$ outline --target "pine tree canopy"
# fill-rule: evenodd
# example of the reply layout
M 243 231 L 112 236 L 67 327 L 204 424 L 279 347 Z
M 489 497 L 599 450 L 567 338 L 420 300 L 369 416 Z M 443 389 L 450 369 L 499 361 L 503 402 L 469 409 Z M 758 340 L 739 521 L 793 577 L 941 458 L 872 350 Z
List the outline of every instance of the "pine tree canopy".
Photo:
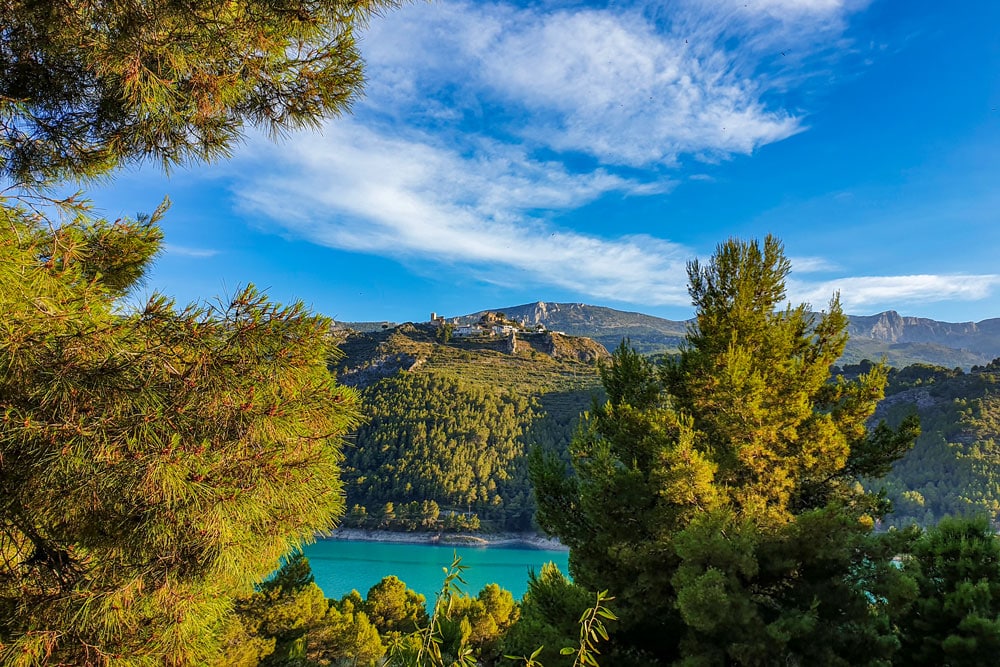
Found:
M 0 206 L 0 515 L 0 664 L 58 664 L 175 665 L 204 663 L 214 654 L 214 630 L 227 614 L 233 598 L 272 572 L 285 552 L 332 525 L 344 508 L 339 468 L 342 435 L 358 423 L 357 399 L 352 390 L 337 386 L 326 368 L 333 351 L 327 319 L 309 315 L 301 305 L 281 307 L 249 288 L 215 307 L 180 307 L 156 295 L 137 313 L 122 313 L 116 298 L 142 277 L 161 240 L 156 218 L 109 222 L 85 216 L 55 229 L 23 206 Z
M 915 540 L 908 555 L 902 559 L 904 570 L 915 578 L 916 590 L 912 604 L 897 620 L 902 644 L 899 665 L 940 665 L 969 666 L 993 664 L 1000 649 L 1000 541 L 994 525 L 984 516 L 972 518 L 947 518 Z
M 150 158 L 167 166 L 225 156 L 250 126 L 273 134 L 315 123 L 322 117 L 344 111 L 357 96 L 363 82 L 362 63 L 355 44 L 354 29 L 373 13 L 398 4 L 395 0 L 271 0 L 267 2 L 143 0 L 0 0 L 0 179 L 23 185 L 96 176 L 124 163 Z
M 309 314 L 300 303 L 283 308 L 249 287 L 217 305 L 180 307 L 160 295 L 127 312 L 122 298 L 142 280 L 163 239 L 157 224 L 166 206 L 150 217 L 110 222 L 97 218 L 80 198 L 50 199 L 45 189 L 106 174 L 125 164 L 151 159 L 166 167 L 224 156 L 252 128 L 274 135 L 346 110 L 362 89 L 362 66 L 353 31 L 375 12 L 398 4 L 393 0 L 191 0 L 0 0 L 0 371 L 0 664 L 147 665 L 211 664 L 232 625 L 231 605 L 278 566 L 281 555 L 332 526 L 345 509 L 340 475 L 341 437 L 359 422 L 357 394 L 335 384 L 327 368 L 334 350 L 327 320 Z
M 595 408 L 570 448 L 575 475 L 568 476 L 558 460 L 535 455 L 532 465 L 541 525 L 571 547 L 570 568 L 576 582 L 590 589 L 611 589 L 621 620 L 615 639 L 618 650 L 663 664 L 676 660 L 689 664 L 874 664 L 892 654 L 895 645 L 884 616 L 870 604 L 896 577 L 870 533 L 874 523 L 888 508 L 878 495 L 865 494 L 857 480 L 882 475 L 911 445 L 918 427 L 911 419 L 896 431 L 883 426 L 870 431 L 866 425 L 883 393 L 887 370 L 878 366 L 852 383 L 829 375 L 846 342 L 846 319 L 835 296 L 825 314 L 813 315 L 805 304 L 795 307 L 783 303 L 789 265 L 780 243 L 770 236 L 762 243 L 731 240 L 721 245 L 708 263 L 689 264 L 689 290 L 697 312 L 680 357 L 656 366 L 622 344 L 602 374 L 609 401 Z

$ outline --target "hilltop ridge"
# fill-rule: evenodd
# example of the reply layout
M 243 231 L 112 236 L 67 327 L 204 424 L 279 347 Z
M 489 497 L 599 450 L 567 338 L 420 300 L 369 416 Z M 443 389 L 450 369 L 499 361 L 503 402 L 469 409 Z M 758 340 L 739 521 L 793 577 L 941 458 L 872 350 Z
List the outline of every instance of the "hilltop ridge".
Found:
M 511 388 L 534 386 L 528 393 L 538 393 L 537 387 L 563 386 L 565 377 L 573 378 L 572 385 L 578 385 L 581 377 L 587 376 L 586 386 L 596 383 L 595 363 L 610 356 L 606 348 L 592 339 L 556 331 L 540 330 L 509 332 L 499 335 L 491 333 L 462 337 L 455 335 L 452 323 L 439 321 L 432 323 L 405 323 L 377 331 L 339 330 L 339 346 L 343 357 L 332 364 L 342 384 L 363 388 L 401 371 L 429 370 L 460 375 L 465 381 Z
M 1000 317 L 976 322 L 952 323 L 923 318 L 903 316 L 892 310 L 867 316 L 849 315 L 848 331 L 850 338 L 842 362 L 855 363 L 863 359 L 877 360 L 885 357 L 890 365 L 900 367 L 916 363 L 965 368 L 985 364 L 1000 355 Z M 633 347 L 642 353 L 676 352 L 683 341 L 690 321 L 676 321 L 640 313 L 578 303 L 556 303 L 540 301 L 521 305 L 489 309 L 503 313 L 510 319 L 520 321 L 530 326 L 539 324 L 574 335 L 590 337 L 608 349 L 616 347 L 623 338 L 629 338 Z M 487 310 L 451 318 L 449 321 L 461 324 L 476 320 Z

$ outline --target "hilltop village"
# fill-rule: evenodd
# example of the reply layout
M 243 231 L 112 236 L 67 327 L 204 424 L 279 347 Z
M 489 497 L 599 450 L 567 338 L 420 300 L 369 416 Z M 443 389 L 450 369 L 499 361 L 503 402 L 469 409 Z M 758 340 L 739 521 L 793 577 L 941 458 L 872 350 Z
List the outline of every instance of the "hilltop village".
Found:
M 519 333 L 523 335 L 536 335 L 550 333 L 566 335 L 564 332 L 558 331 L 549 332 L 544 324 L 540 323 L 530 327 L 524 323 L 508 319 L 503 312 L 487 312 L 482 315 L 478 322 L 470 324 L 458 324 L 458 318 L 450 322 L 443 317 L 431 312 L 431 323 L 444 330 L 448 330 L 451 336 L 457 338 L 485 338 L 514 336 Z

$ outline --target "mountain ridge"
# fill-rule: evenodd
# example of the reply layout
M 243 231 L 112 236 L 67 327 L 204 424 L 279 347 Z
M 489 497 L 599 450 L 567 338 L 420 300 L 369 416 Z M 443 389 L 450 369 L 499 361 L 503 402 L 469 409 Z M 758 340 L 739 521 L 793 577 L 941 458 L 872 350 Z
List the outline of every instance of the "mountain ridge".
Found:
M 849 342 L 840 363 L 857 363 L 865 359 L 878 360 L 885 358 L 889 365 L 899 368 L 916 363 L 968 369 L 976 365 L 984 365 L 1000 356 L 1000 318 L 989 318 L 978 321 L 948 322 L 900 314 L 893 309 L 871 315 L 848 315 Z M 555 302 L 537 301 L 519 305 L 488 309 L 444 319 L 454 325 L 472 324 L 488 313 L 502 313 L 508 318 L 530 327 L 541 324 L 548 329 L 593 339 L 609 350 L 615 349 L 625 337 L 642 354 L 675 353 L 683 342 L 691 320 L 671 320 L 634 311 L 627 311 L 576 302 Z M 370 331 L 396 326 L 389 322 L 344 323 L 337 326 Z
M 1000 318 L 990 318 L 979 321 L 954 323 L 901 315 L 893 309 L 872 315 L 848 315 L 849 342 L 842 362 L 855 363 L 865 358 L 876 360 L 885 357 L 891 366 L 901 367 L 915 363 L 928 363 L 941 366 L 969 368 L 974 365 L 983 365 L 1000 356 Z M 510 319 L 532 326 L 540 324 L 572 335 L 592 338 L 610 350 L 616 348 L 622 338 L 629 338 L 632 345 L 642 353 L 675 352 L 683 341 L 691 320 L 676 321 L 636 312 L 578 303 L 563 303 L 539 301 L 505 308 L 495 308 L 447 319 L 456 324 L 464 324 L 474 321 L 487 312 L 502 312 Z

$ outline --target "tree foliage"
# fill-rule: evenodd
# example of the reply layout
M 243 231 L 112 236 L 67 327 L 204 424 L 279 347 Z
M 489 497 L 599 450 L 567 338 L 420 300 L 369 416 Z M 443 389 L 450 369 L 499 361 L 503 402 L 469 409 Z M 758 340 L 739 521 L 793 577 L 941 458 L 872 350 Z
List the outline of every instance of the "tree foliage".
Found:
M 533 654 L 533 659 L 547 667 L 568 667 L 573 664 L 574 658 L 561 653 L 561 649 L 576 644 L 580 630 L 579 618 L 588 611 L 593 598 L 587 590 L 567 579 L 554 563 L 546 563 L 538 573 L 530 572 L 527 591 L 522 601 L 520 618 L 504 639 L 503 654 L 526 657 Z
M 510 592 L 503 589 L 498 584 L 488 584 L 474 597 L 464 594 L 452 594 L 447 603 L 442 622 L 442 634 L 450 640 L 445 652 L 451 655 L 461 655 L 463 648 L 467 647 L 478 665 L 496 665 L 501 656 L 501 643 L 503 638 L 519 619 L 520 609 Z
M 313 580 L 308 561 L 299 551 L 288 557 L 279 572 L 259 586 L 253 594 L 236 598 L 235 613 L 222 633 L 223 649 L 214 664 L 220 667 L 286 667 L 297 665 L 304 667 L 337 664 L 348 664 L 358 667 L 367 667 L 380 664 L 385 651 L 384 641 L 368 616 L 365 602 L 355 595 L 349 595 L 339 601 L 326 599 Z
M 489 667 L 495 666 L 500 656 L 499 647 L 504 635 L 518 620 L 519 610 L 510 593 L 495 584 L 486 585 L 474 599 L 462 591 L 463 573 L 467 568 L 456 555 L 450 567 L 444 568 L 445 577 L 441 588 L 436 596 L 432 613 L 418 621 L 418 628 L 407 636 L 391 638 L 388 664 L 394 667 L 474 667 L 478 665 Z
M 0 663 L 177 665 L 212 661 L 233 596 L 269 574 L 287 550 L 330 526 L 344 509 L 339 474 L 341 436 L 358 423 L 357 394 L 336 385 L 326 369 L 333 351 L 327 319 L 311 316 L 300 304 L 282 308 L 250 288 L 215 306 L 178 306 L 157 295 L 137 312 L 124 313 L 119 299 L 142 278 L 159 245 L 158 217 L 110 222 L 96 219 L 78 199 L 48 200 L 45 189 L 103 174 L 124 164 L 152 158 L 166 166 L 224 156 L 251 126 L 276 134 L 345 110 L 363 82 L 353 30 L 373 12 L 393 5 L 392 0 L 277 0 L 270 2 L 123 0 L 117 2 L 0 0 L 0 180 L 16 198 L 0 200 L 0 436 Z M 247 660 L 267 643 L 248 646 Z
M 908 557 L 904 559 L 904 570 L 914 578 L 917 588 L 916 598 L 910 608 L 898 620 L 902 645 L 896 664 L 919 667 L 932 665 L 969 666 L 991 664 L 1000 650 L 1000 541 L 990 523 L 983 517 L 969 519 L 946 519 L 916 540 Z
M 398 4 L 392 0 L 273 0 L 269 2 L 124 0 L 118 2 L 2 0 L 3 29 L 0 33 L 0 178 L 27 185 L 98 175 L 126 162 L 150 158 L 166 166 L 225 156 L 250 126 L 273 134 L 316 123 L 322 117 L 344 111 L 357 96 L 363 81 L 362 63 L 355 43 L 354 29 L 375 12 Z
M 886 400 L 879 406 L 879 413 L 889 424 L 898 424 L 912 414 L 919 415 L 922 431 L 911 452 L 893 466 L 884 479 L 866 481 L 866 485 L 876 489 L 883 486 L 894 510 L 885 520 L 884 525 L 902 528 L 914 523 L 929 528 L 944 517 L 985 515 L 996 525 L 1000 520 L 1000 468 L 996 465 L 1000 454 L 1000 397 L 997 393 L 1000 371 L 997 362 L 983 367 L 974 367 L 972 372 L 924 365 L 906 367 L 890 373 Z M 845 375 L 857 372 L 859 366 L 845 366 L 842 370 Z
M 364 609 L 375 626 L 382 634 L 392 633 L 407 634 L 415 632 L 426 623 L 425 597 L 407 588 L 406 584 L 391 574 L 384 578 L 377 584 L 369 589 L 365 602 Z
M 770 237 L 762 244 L 732 240 L 721 245 L 708 264 L 689 264 L 690 293 L 698 313 L 680 357 L 657 367 L 623 345 L 602 374 L 609 401 L 595 409 L 570 448 L 575 475 L 568 476 L 557 461 L 536 456 L 531 469 L 540 508 L 538 522 L 571 547 L 571 572 L 578 583 L 592 589 L 610 588 L 622 620 L 615 641 L 621 651 L 641 652 L 658 663 L 679 660 L 685 664 L 774 664 L 788 660 L 809 664 L 872 664 L 890 655 L 895 645 L 886 618 L 871 604 L 896 577 L 870 534 L 875 519 L 887 509 L 880 499 L 859 489 L 858 477 L 883 473 L 911 445 L 917 426 L 910 420 L 897 432 L 883 426 L 870 432 L 865 425 L 882 395 L 887 370 L 877 367 L 853 382 L 830 379 L 830 367 L 844 350 L 846 320 L 835 297 L 827 314 L 816 317 L 804 306 L 781 308 L 789 265 L 779 242 Z
M 350 504 L 358 504 L 347 520 L 362 527 L 415 530 L 472 528 L 464 513 L 471 512 L 498 527 L 523 530 L 531 527 L 531 509 L 524 433 L 537 414 L 530 398 L 508 391 L 482 388 L 437 374 L 401 373 L 366 388 L 362 393 L 370 421 L 358 430 L 352 447 L 348 449 L 344 475 Z
M 329 322 L 298 305 L 279 307 L 248 287 L 225 305 L 179 307 L 156 295 L 138 313 L 122 314 L 114 300 L 139 279 L 160 242 L 155 219 L 109 222 L 84 217 L 53 229 L 21 207 L 0 206 L 0 440 L 0 644 L 1 659 L 80 664 L 184 664 L 207 659 L 214 649 L 212 628 L 224 618 L 233 595 L 269 575 L 284 552 L 332 525 L 344 508 L 339 473 L 341 436 L 358 423 L 357 396 L 352 390 L 337 386 L 326 368 L 332 349 L 327 333 Z

